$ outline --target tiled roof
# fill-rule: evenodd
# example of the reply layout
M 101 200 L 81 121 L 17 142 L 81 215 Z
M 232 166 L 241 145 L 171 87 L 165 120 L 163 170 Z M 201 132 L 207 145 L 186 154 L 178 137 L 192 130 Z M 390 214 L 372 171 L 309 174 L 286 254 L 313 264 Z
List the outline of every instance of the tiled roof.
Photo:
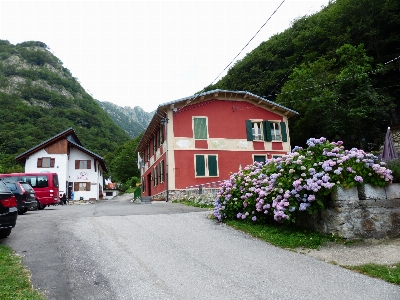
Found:
M 69 128 L 43 142 L 16 156 L 16 160 L 21 162 L 25 161 L 27 156 L 40 150 L 51 144 L 52 144 L 61 139 L 66 139 L 68 142 L 70 144 L 91 156 L 98 159 L 104 171 L 106 172 L 108 171 L 103 158 L 95 153 L 83 147 L 76 133 L 73 128 Z

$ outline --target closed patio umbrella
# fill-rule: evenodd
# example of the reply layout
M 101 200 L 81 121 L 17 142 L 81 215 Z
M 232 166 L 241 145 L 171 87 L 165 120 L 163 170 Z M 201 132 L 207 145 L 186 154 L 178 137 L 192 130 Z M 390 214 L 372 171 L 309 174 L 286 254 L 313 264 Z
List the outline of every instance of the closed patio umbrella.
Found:
M 397 159 L 398 157 L 393 140 L 392 133 L 391 135 L 390 127 L 388 127 L 387 132 L 385 138 L 384 144 L 382 152 L 382 160 L 388 161 L 390 160 Z

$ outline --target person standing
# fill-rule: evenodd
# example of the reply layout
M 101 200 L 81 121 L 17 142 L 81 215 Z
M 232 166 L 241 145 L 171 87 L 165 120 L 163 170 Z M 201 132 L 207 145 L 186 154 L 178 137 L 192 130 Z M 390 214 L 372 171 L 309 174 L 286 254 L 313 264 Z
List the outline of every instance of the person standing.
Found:
M 70 197 L 73 203 L 74 201 L 74 191 L 71 191 L 71 193 Z
M 67 204 L 67 198 L 65 192 L 62 196 L 61 201 L 62 199 L 63 204 Z

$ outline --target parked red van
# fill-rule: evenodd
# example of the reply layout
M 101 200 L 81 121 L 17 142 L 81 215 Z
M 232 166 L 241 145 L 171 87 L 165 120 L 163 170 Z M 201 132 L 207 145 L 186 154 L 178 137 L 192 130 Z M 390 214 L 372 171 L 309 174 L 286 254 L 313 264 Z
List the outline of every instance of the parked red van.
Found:
M 9 180 L 18 181 L 22 181 L 26 182 L 30 184 L 34 190 L 36 195 L 36 199 L 38 202 L 38 209 L 43 209 L 47 206 L 52 205 L 58 205 L 60 201 L 59 196 L 59 188 L 58 173 L 42 172 L 40 173 L 18 173 L 0 174 L 0 178 L 6 178 Z

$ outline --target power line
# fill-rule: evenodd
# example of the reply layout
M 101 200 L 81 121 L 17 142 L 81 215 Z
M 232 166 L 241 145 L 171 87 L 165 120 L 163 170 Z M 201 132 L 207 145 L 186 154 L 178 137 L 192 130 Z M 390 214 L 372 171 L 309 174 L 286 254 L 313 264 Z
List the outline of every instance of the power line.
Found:
M 318 85 L 306 87 L 301 89 L 294 90 L 286 92 L 277 93 L 273 94 L 269 94 L 268 96 L 272 95 L 276 96 L 282 94 L 290 94 L 296 92 L 307 90 L 314 89 L 327 86 L 333 84 L 352 79 L 360 77 L 364 75 L 375 74 L 388 69 L 385 66 L 389 64 L 394 62 L 400 58 L 400 56 L 399 56 L 395 58 L 385 63 L 384 63 L 383 67 L 369 71 L 369 72 L 362 73 L 355 76 L 352 76 L 338 80 L 333 81 Z
M 240 51 L 226 67 L 220 73 L 211 83 L 210 85 L 212 85 L 220 76 L 235 60 L 243 51 L 256 36 L 272 17 L 282 5 L 286 0 L 283 0 L 280 4 L 271 15 L 267 20 L 260 28 L 255 34 L 249 41 Z
M 270 16 L 266 21 L 254 35 L 240 51 L 232 60 L 209 85 L 205 87 L 199 92 L 194 95 L 197 95 L 198 95 L 205 91 L 207 87 L 211 86 L 220 76 L 235 60 L 243 51 L 249 44 L 258 34 L 261 30 L 268 22 L 272 17 L 278 10 L 286 0 L 283 0 Z M 196 96 L 195 97 L 195 98 L 190 101 L 189 101 L 182 107 L 179 110 L 183 109 L 186 106 L 192 101 L 198 97 Z
M 299 59 L 301 54 L 303 53 L 305 49 L 308 45 L 311 40 L 314 36 L 314 34 L 317 28 L 317 26 L 314 26 L 314 30 L 313 32 L 308 39 L 300 52 L 295 60 L 292 64 L 288 69 L 286 73 L 282 76 L 281 80 L 274 86 L 276 87 L 272 89 L 271 93 L 266 96 L 267 98 L 272 95 L 273 95 L 273 93 L 272 91 L 280 85 L 282 81 L 286 78 L 288 74 L 292 69 L 292 68 Z M 322 18 L 320 18 L 319 21 L 318 26 L 322 19 Z M 309 11 L 313 8 L 311 7 Z
M 336 93 L 332 92 L 328 95 L 325 96 L 328 97 L 335 97 L 348 95 L 352 95 L 359 94 L 355 92 L 341 93 Z M 315 97 L 309 97 L 307 98 L 290 100 L 290 103 L 298 102 L 302 102 L 315 99 L 313 98 Z M 374 90 L 383 89 L 391 87 L 400 87 L 400 84 L 393 84 L 395 85 L 391 85 L 379 87 L 373 88 Z

